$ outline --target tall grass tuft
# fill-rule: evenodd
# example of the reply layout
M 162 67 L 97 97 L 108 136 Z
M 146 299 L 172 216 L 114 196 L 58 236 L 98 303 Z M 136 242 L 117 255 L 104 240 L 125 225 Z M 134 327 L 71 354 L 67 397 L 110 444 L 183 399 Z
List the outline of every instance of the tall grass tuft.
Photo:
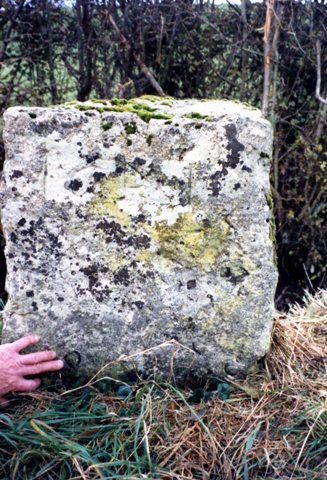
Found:
M 276 315 L 271 352 L 263 362 L 258 372 L 239 382 L 229 379 L 217 379 L 216 388 L 212 378 L 196 401 L 193 390 L 152 381 L 116 386 L 94 379 L 81 389 L 54 393 L 44 392 L 22 395 L 13 401 L 11 408 L 0 415 L 0 478 L 18 480 L 78 480 L 105 479 L 244 480 L 265 479 L 322 480 L 327 478 L 327 397 L 326 374 L 327 292 L 321 291 L 314 297 L 308 297 L 305 307 L 296 306 L 286 315 Z

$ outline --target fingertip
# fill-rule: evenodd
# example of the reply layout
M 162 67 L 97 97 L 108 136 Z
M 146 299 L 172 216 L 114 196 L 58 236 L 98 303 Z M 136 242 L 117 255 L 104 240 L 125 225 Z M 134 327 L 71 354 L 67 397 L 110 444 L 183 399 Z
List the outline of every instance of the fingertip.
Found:
M 38 335 L 27 335 L 27 336 L 20 339 L 23 343 L 25 340 L 25 344 L 32 345 L 39 342 L 40 340 L 40 336 Z
M 62 369 L 64 366 L 64 362 L 62 360 L 58 360 L 57 363 L 58 369 Z
M 17 340 L 11 344 L 12 348 L 16 351 L 19 352 L 24 349 L 39 342 L 41 336 L 37 335 L 28 335 Z

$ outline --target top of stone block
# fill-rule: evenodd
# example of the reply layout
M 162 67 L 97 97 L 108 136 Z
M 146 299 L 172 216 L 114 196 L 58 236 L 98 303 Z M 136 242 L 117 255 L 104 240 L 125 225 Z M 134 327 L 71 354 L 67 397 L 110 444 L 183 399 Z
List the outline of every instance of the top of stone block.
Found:
M 60 105 L 56 105 L 48 107 L 11 107 L 6 111 L 5 116 L 16 113 L 29 112 L 31 117 L 36 110 L 43 110 L 58 111 L 58 109 L 77 109 L 84 112 L 89 111 L 96 111 L 100 113 L 108 112 L 129 113 L 135 114 L 148 124 L 150 120 L 164 120 L 169 121 L 176 117 L 201 121 L 213 121 L 226 115 L 240 117 L 246 117 L 254 121 L 268 122 L 264 118 L 260 110 L 248 105 L 233 101 L 221 100 L 204 100 L 192 99 L 178 100 L 171 97 L 161 97 L 149 95 L 144 95 L 140 97 L 131 99 L 114 98 L 109 100 L 103 99 L 94 99 L 84 102 L 73 101 Z

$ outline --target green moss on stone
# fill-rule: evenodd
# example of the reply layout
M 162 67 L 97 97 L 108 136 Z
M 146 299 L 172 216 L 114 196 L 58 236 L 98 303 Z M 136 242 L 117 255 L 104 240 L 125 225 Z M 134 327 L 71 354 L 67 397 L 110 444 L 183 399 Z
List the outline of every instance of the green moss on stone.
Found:
M 171 119 L 172 117 L 171 115 L 165 114 L 159 112 L 146 110 L 139 108 L 140 107 L 135 108 L 135 106 L 128 104 L 124 106 L 108 107 L 105 108 L 106 111 L 121 112 L 121 113 L 125 112 L 129 112 L 137 114 L 144 122 L 149 123 L 151 119 Z
M 197 112 L 192 112 L 183 116 L 186 118 L 195 119 L 201 120 L 200 119 L 204 120 L 208 120 L 209 118 L 209 116 L 208 115 L 204 115 Z
M 138 110 L 143 110 L 149 112 L 155 112 L 156 110 L 156 109 L 143 103 L 132 103 L 133 109 Z
M 151 134 L 149 134 L 146 139 L 146 144 L 147 142 L 148 146 L 151 146 L 153 139 L 153 135 Z
M 170 120 L 173 116 L 168 114 L 157 111 L 157 109 L 144 102 L 141 102 L 139 98 L 131 99 L 129 100 L 115 98 L 111 100 L 106 100 L 92 99 L 90 102 L 95 104 L 93 106 L 88 103 L 68 102 L 63 106 L 74 107 L 81 111 L 95 110 L 101 113 L 108 111 L 122 113 L 127 112 L 134 113 L 140 117 L 144 122 L 149 123 L 151 119 L 155 119 Z M 140 99 L 149 100 L 146 95 L 144 96 Z
M 110 100 L 110 103 L 113 105 L 117 106 L 126 105 L 128 102 L 128 100 L 123 98 L 114 98 Z
M 170 103 L 169 107 L 171 104 L 173 100 L 174 102 L 174 98 L 169 96 L 161 97 L 162 96 L 148 95 L 143 95 L 139 98 L 152 102 L 159 102 L 162 104 L 167 104 L 168 101 Z
M 101 128 L 105 131 L 110 130 L 113 126 L 113 122 L 105 122 L 107 123 L 103 123 L 101 126 Z
M 136 133 L 137 129 L 136 123 L 133 121 L 125 123 L 124 128 L 127 135 L 134 134 Z
M 103 113 L 105 111 L 109 109 L 105 107 L 98 107 L 89 105 L 81 104 L 76 104 L 74 107 L 81 111 L 86 111 L 95 110 L 99 112 L 99 113 Z

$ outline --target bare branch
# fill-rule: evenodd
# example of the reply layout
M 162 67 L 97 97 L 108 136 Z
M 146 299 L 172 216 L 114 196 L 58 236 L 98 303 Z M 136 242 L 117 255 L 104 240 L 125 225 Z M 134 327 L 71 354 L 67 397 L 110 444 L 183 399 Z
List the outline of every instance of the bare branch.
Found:
M 165 96 L 164 92 L 152 73 L 141 58 L 139 54 L 134 51 L 128 41 L 119 28 L 116 23 L 111 14 L 108 14 L 108 18 L 113 28 L 116 32 L 122 43 L 127 49 L 131 50 L 134 58 L 139 67 L 151 84 L 156 91 L 160 96 Z
M 320 40 L 317 40 L 316 44 L 317 60 L 317 74 L 316 93 L 316 97 L 319 101 L 325 105 L 327 105 L 327 99 L 325 99 L 321 96 L 320 92 L 321 88 L 321 45 Z
M 268 0 L 266 10 L 266 17 L 264 29 L 264 83 L 262 105 L 262 113 L 266 118 L 268 114 L 269 102 L 269 97 L 271 82 L 271 72 L 272 68 L 271 65 L 272 43 L 272 19 L 274 15 L 274 4 L 275 0 Z

